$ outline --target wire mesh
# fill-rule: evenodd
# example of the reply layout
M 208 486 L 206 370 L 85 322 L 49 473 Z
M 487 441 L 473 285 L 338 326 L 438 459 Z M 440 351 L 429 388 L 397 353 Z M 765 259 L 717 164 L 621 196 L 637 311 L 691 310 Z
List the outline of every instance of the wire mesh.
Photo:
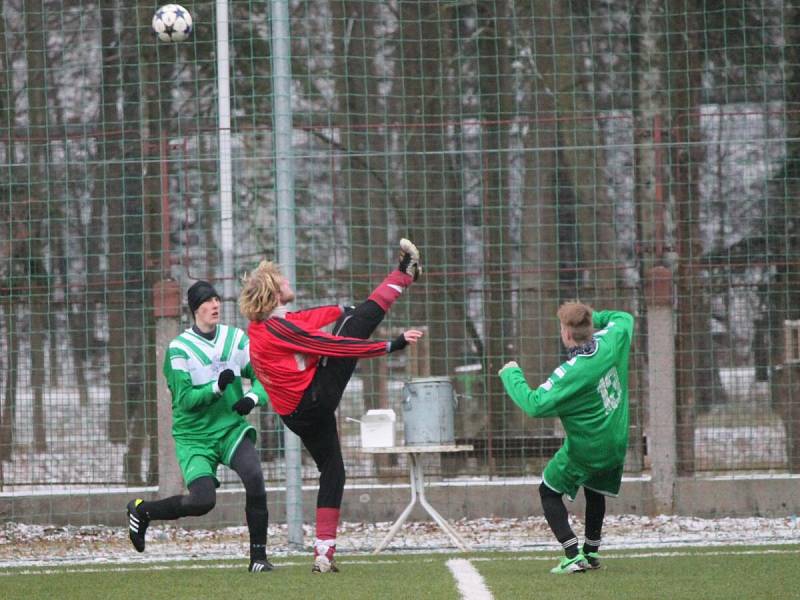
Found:
M 437 2 L 357 0 L 290 2 L 297 306 L 360 301 L 394 264 L 398 238 L 410 237 L 422 250 L 426 274 L 391 312 L 379 337 L 412 325 L 426 327 L 426 343 L 417 354 L 362 362 L 341 403 L 339 421 L 350 482 L 367 485 L 408 478 L 406 459 L 363 455 L 356 420 L 369 408 L 400 408 L 403 383 L 416 376 L 449 376 L 459 397 L 455 426 L 457 441 L 474 445 L 472 452 L 432 459 L 426 470 L 436 479 L 538 476 L 564 435 L 557 420 L 529 420 L 506 398 L 495 372 L 506 360 L 517 359 L 535 387 L 565 358 L 554 313 L 563 300 L 578 298 L 596 307 L 626 309 L 638 317 L 631 362 L 629 475 L 649 474 L 648 438 L 658 433 L 649 417 L 648 367 L 663 358 L 649 353 L 647 280 L 655 266 L 672 274 L 677 470 L 682 476 L 751 472 L 787 473 L 800 469 L 798 390 L 798 93 L 798 9 L 778 0 L 712 5 L 703 2 L 651 3 L 506 1 Z M 277 237 L 269 3 L 232 0 L 230 6 L 234 272 L 224 272 L 220 206 L 214 2 L 189 2 L 196 28 L 186 43 L 157 43 L 148 26 L 155 6 L 148 3 L 3 0 L 0 22 L 0 93 L 2 340 L 2 402 L 0 410 L 0 493 L 158 485 L 157 364 L 153 287 L 165 278 L 178 281 L 183 292 L 196 279 L 235 281 L 262 258 L 276 258 Z M 254 417 L 268 482 L 279 486 L 284 476 L 281 422 L 266 409 Z M 303 477 L 311 484 L 318 477 L 313 462 L 304 460 Z M 222 468 L 223 485 L 238 486 L 236 476 Z M 185 310 L 180 327 L 192 324 Z

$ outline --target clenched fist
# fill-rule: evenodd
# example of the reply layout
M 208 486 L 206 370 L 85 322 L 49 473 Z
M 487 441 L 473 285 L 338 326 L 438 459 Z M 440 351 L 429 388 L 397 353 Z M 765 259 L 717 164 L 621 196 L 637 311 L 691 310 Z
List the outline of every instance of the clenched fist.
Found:
M 512 360 L 504 364 L 502 368 L 498 371 L 498 375 L 502 374 L 503 371 L 509 368 L 519 368 L 519 366 L 517 362 Z

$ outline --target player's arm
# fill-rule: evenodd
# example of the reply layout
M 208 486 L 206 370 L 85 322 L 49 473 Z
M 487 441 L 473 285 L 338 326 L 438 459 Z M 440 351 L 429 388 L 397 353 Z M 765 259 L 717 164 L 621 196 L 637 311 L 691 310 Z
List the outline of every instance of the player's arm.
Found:
M 249 380 L 251 384 L 249 391 L 241 396 L 232 406 L 232 410 L 238 412 L 241 416 L 246 416 L 258 405 L 265 406 L 268 400 L 268 396 L 263 386 L 256 377 L 255 372 L 250 362 L 249 345 L 249 339 L 246 333 L 241 330 L 235 329 L 238 341 L 233 356 L 235 363 L 239 370 L 241 378 L 245 378 Z M 238 393 L 241 394 L 243 392 L 240 378 Z
M 187 366 L 187 357 L 181 349 L 169 348 L 165 357 L 164 374 L 173 399 L 173 405 L 190 412 L 199 411 L 213 404 L 222 395 L 215 388 L 216 381 L 199 386 L 193 386 Z
M 399 342 L 399 338 L 393 341 L 374 341 L 333 335 L 319 330 L 307 331 L 289 320 L 277 318 L 267 319 L 264 325 L 271 337 L 271 342 L 284 350 L 306 354 L 325 356 L 351 358 L 366 358 L 380 356 L 405 347 L 405 343 Z M 405 338 L 406 342 L 415 342 L 418 336 L 414 335 L 413 339 Z
M 341 317 L 344 311 L 343 307 L 338 305 L 328 305 L 309 309 L 292 312 L 289 320 L 296 320 L 302 323 L 306 329 L 316 330 L 326 326 L 334 322 Z
M 268 401 L 268 395 L 263 386 L 257 378 L 252 366 L 249 362 L 241 369 L 242 376 L 250 380 L 251 384 L 251 388 L 245 396 L 250 397 L 260 406 L 266 406 Z
M 507 393 L 514 403 L 528 415 L 532 417 L 553 417 L 559 415 L 562 404 L 571 397 L 575 391 L 574 377 L 569 377 L 563 367 L 558 367 L 547 380 L 535 389 L 531 388 L 528 384 L 521 369 L 516 362 L 512 361 L 504 366 L 499 372 L 500 377 Z
M 596 335 L 600 336 L 607 335 L 630 344 L 632 337 L 634 325 L 634 317 L 629 313 L 622 311 L 593 311 L 593 326 L 597 330 Z

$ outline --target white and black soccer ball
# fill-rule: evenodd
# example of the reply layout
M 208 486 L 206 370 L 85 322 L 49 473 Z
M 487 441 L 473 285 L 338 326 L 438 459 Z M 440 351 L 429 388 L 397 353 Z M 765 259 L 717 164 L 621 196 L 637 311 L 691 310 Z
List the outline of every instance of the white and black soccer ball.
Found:
M 166 4 L 158 9 L 153 16 L 152 27 L 159 40 L 166 42 L 178 42 L 186 40 L 190 35 L 192 31 L 192 17 L 188 10 L 177 4 Z

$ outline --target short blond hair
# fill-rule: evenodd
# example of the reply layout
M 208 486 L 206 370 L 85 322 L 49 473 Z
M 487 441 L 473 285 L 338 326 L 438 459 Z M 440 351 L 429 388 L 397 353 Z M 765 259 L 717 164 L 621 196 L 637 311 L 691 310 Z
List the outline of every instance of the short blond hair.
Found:
M 256 269 L 249 273 L 245 273 L 242 279 L 242 288 L 238 303 L 241 314 L 250 321 L 262 321 L 266 320 L 279 303 L 280 289 L 283 277 L 277 264 L 265 260 L 260 262 Z
M 594 332 L 592 316 L 593 311 L 589 305 L 576 301 L 568 301 L 561 305 L 557 314 L 562 326 L 568 330 L 575 342 L 582 344 L 588 342 L 591 338 Z

